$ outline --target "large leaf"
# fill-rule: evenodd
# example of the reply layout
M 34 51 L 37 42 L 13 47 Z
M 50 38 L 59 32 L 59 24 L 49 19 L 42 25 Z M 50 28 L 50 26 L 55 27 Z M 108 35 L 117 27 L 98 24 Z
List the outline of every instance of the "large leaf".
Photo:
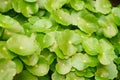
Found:
M 93 57 L 86 54 L 78 53 L 76 54 L 73 56 L 72 55 L 71 62 L 72 66 L 75 68 L 80 71 L 83 70 L 88 67 L 95 67 L 98 63 L 98 61 L 96 57 Z
M 0 27 L 2 27 L 9 30 L 13 32 L 20 33 L 24 33 L 24 29 L 23 28 L 19 23 L 19 22 L 9 16 L 7 16 L 0 14 Z
M 113 63 L 110 64 L 105 66 L 101 65 L 99 65 L 96 72 L 95 77 L 96 80 L 107 80 L 112 79 L 112 80 L 116 77 L 117 77 L 118 70 L 117 72 L 116 65 Z
M 12 37 L 7 41 L 7 45 L 6 43 L 8 49 L 15 53 L 19 55 L 26 56 L 27 55 L 31 55 L 35 53 L 38 49 L 38 46 L 36 42 L 35 41 L 35 35 L 33 35 L 30 37 L 23 35 L 16 35 Z
M 111 43 L 105 39 L 101 39 L 100 42 L 101 48 L 100 55 L 99 53 L 98 58 L 101 64 L 106 65 L 110 64 L 112 61 L 113 63 L 113 61 L 116 56 L 114 50 L 114 49 Z
M 0 5 L 1 5 L 0 8 L 0 12 L 6 12 L 10 10 L 11 8 L 12 10 L 12 4 L 11 6 L 12 0 L 1 0 Z
M 107 15 L 109 16 L 101 16 L 98 21 L 100 26 L 102 26 L 104 36 L 110 38 L 114 37 L 118 32 L 117 26 L 116 25 L 111 17 L 113 16 L 111 15 Z
M 95 7 L 97 11 L 102 13 L 103 14 L 108 14 L 111 10 L 112 5 L 111 4 L 109 0 L 96 0 L 96 2 Z
M 58 46 L 63 53 L 63 54 L 67 56 L 71 56 L 76 53 L 77 49 L 74 45 L 75 43 L 76 45 L 79 44 L 81 41 L 81 39 L 79 35 L 73 31 L 67 30 L 65 30 L 65 31 L 57 33 L 56 35 L 56 39 Z
M 96 17 L 91 13 L 86 10 L 84 10 L 77 12 L 73 12 L 72 15 L 72 23 L 77 25 L 81 30 L 82 31 L 86 32 L 84 33 L 92 34 L 92 33 L 97 31 L 99 28 L 99 26 L 97 20 L 98 20 L 97 17 Z M 75 21 L 74 22 L 74 20 L 75 20 Z
M 82 40 L 82 45 L 85 51 L 90 55 L 97 55 L 100 51 L 100 45 L 98 40 L 96 39 L 98 38 L 92 37 L 84 37 Z

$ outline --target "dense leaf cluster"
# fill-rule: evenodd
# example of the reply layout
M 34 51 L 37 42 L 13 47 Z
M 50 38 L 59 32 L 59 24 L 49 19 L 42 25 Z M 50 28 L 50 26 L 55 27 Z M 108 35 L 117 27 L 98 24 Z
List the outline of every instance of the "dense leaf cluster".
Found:
M 115 80 L 113 79 L 119 80 L 120 78 L 120 35 L 119 31 L 120 21 L 120 5 L 113 7 L 109 0 L 1 0 L 0 3 L 0 80 Z

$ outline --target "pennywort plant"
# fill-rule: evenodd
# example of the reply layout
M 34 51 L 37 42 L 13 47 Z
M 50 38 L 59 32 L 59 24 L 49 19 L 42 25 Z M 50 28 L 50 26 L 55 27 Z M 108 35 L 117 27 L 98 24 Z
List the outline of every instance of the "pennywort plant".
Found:
M 0 3 L 0 80 L 119 80 L 120 78 L 120 32 L 119 28 L 120 24 L 120 5 L 113 6 L 110 0 L 1 0 Z

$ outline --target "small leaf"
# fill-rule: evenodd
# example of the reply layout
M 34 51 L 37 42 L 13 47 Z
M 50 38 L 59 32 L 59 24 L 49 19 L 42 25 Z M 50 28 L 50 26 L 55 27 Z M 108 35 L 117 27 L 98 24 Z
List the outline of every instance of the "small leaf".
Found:
M 13 60 L 13 61 L 16 65 L 17 74 L 21 73 L 23 69 L 23 63 L 21 62 L 22 61 L 17 58 L 16 58 L 14 59 Z
M 69 0 L 56 0 L 58 1 L 54 0 L 48 0 L 46 3 L 45 8 L 49 11 L 51 12 L 61 8 L 63 5 L 69 2 Z
M 95 72 L 95 68 L 89 67 L 88 68 L 81 71 L 76 70 L 75 73 L 77 76 L 81 76 L 88 77 L 89 78 L 94 76 Z
M 9 30 L 13 32 L 20 33 L 24 33 L 24 29 L 23 28 L 18 21 L 17 21 L 9 16 L 7 16 L 0 14 L 0 27 L 2 27 Z
M 20 13 L 21 12 L 20 8 L 20 4 L 22 0 L 12 0 L 12 6 L 15 11 Z
M 43 45 L 44 48 L 51 47 L 53 44 L 54 46 L 55 41 L 56 43 L 55 37 L 55 33 L 54 32 L 50 32 L 48 33 L 44 36 L 43 41 L 44 47 Z
M 116 24 L 119 25 L 120 25 L 120 8 L 119 7 L 116 7 L 112 8 L 112 13 Z
M 14 75 L 15 77 L 16 71 L 16 66 L 14 62 L 10 60 L 4 59 L 0 59 L 0 73 L 1 77 L 0 75 L 0 80 L 13 80 Z
M 5 47 L 6 43 L 5 41 L 0 41 L 0 58 L 11 59 L 12 59 L 17 56 L 17 55 L 10 51 Z
M 103 14 L 108 14 L 111 10 L 112 5 L 111 4 L 109 0 L 96 0 L 96 4 L 95 5 L 96 11 L 97 11 Z
M 36 65 L 39 59 L 39 55 L 37 55 L 36 53 L 28 56 L 20 56 L 20 59 L 27 65 L 32 66 Z
M 60 74 L 65 74 L 69 73 L 72 67 L 70 61 L 70 59 L 65 60 L 61 60 L 61 58 L 56 65 L 56 71 Z
M 31 28 L 32 31 L 37 32 L 44 32 L 48 30 L 50 30 L 48 29 L 52 27 L 52 22 L 48 19 L 40 19 L 36 21 Z
M 25 0 L 23 1 L 30 2 L 37 2 L 37 0 Z
M 96 1 L 92 0 L 86 0 L 85 4 L 85 8 L 86 8 L 91 11 L 96 13 L 97 12 L 95 8 L 95 5 Z
M 45 9 L 45 7 L 46 3 L 50 1 L 51 0 L 37 0 L 38 4 L 40 9 Z
M 82 10 L 83 9 L 85 4 L 84 1 L 80 0 L 70 0 L 71 7 L 76 10 Z
M 26 2 L 23 0 L 21 0 L 20 3 L 20 10 L 22 14 L 26 17 L 31 17 L 31 15 L 37 13 L 39 8 L 38 3 L 30 3 Z
M 66 75 L 66 80 L 87 80 L 83 77 L 78 76 L 73 72 L 71 72 Z
M 65 77 L 65 75 L 62 75 L 60 74 L 55 71 L 52 75 L 52 80 L 66 80 Z
M 6 12 L 10 10 L 11 8 L 12 10 L 12 4 L 11 6 L 12 0 L 1 0 L 0 5 L 1 5 L 0 8 L 0 12 Z
M 51 79 L 49 75 L 44 75 L 46 76 L 41 76 L 37 78 L 40 80 L 50 80 Z
M 67 26 L 71 24 L 71 16 L 68 10 L 66 9 L 57 9 L 57 10 L 52 12 L 51 14 L 55 21 L 63 25 Z
M 39 76 L 43 76 L 47 74 L 49 70 L 49 65 L 46 59 L 45 58 L 40 56 L 39 60 L 37 64 L 33 66 L 26 66 L 27 70 L 34 75 Z
M 30 73 L 26 70 L 23 70 L 21 73 L 15 76 L 14 80 L 38 80 L 38 78 Z
M 56 57 L 56 56 L 52 51 L 51 53 L 48 49 L 44 49 L 41 53 L 41 57 L 42 55 L 48 62 L 48 64 L 52 64 L 54 60 Z

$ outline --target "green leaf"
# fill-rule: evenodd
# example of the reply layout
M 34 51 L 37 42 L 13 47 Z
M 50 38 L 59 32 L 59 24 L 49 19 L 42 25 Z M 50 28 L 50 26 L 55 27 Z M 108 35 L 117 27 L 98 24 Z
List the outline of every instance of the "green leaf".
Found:
M 76 54 L 73 56 L 72 55 L 71 62 L 72 66 L 75 68 L 80 71 L 83 70 L 88 67 L 95 67 L 98 63 L 98 61 L 96 57 L 93 57 L 86 54 L 78 53 Z
M 118 31 L 117 27 L 112 19 L 111 20 L 112 15 L 107 15 L 109 16 L 101 16 L 98 21 L 100 26 L 102 26 L 104 36 L 110 38 L 114 37 L 118 32 Z
M 13 32 L 20 33 L 24 33 L 24 29 L 23 28 L 19 23 L 19 22 L 9 16 L 7 16 L 0 14 L 0 27 L 2 27 L 9 30 Z
M 80 30 L 86 33 L 91 34 L 94 32 L 96 32 L 99 28 L 99 26 L 97 20 L 98 20 L 97 17 L 96 17 L 91 13 L 86 10 L 84 10 L 77 13 L 73 13 L 76 14 L 75 20 L 76 18 L 78 28 L 82 29 Z M 77 18 L 77 16 L 78 16 L 78 17 Z
M 13 18 L 19 22 L 23 27 L 24 29 L 24 26 L 23 26 L 26 22 L 27 24 L 28 19 L 23 15 L 21 14 L 17 14 L 19 15 L 15 15 Z M 14 13 L 13 11 L 12 15 Z
M 56 40 L 58 45 L 60 49 L 63 53 L 63 54 L 67 56 L 71 56 L 76 53 L 77 49 L 74 45 L 75 43 L 76 45 L 79 44 L 81 41 L 81 39 L 79 35 L 73 31 L 68 30 L 64 30 L 66 31 L 56 33 Z
M 26 2 L 23 0 L 21 0 L 20 5 L 20 9 L 22 14 L 26 17 L 31 17 L 33 13 L 34 14 L 37 13 L 39 8 L 38 3 L 30 3 Z
M 48 64 L 52 64 L 54 60 L 56 57 L 55 53 L 51 52 L 47 49 L 44 49 L 41 53 L 41 54 L 48 62 Z
M 71 64 L 70 59 L 65 59 L 67 60 L 63 59 L 65 60 L 59 59 L 57 64 L 56 65 L 56 70 L 59 74 L 63 74 L 64 75 L 70 72 L 71 68 L 72 68 Z
M 46 76 L 41 76 L 37 78 L 40 80 L 50 80 L 50 76 L 48 75 L 44 75 Z
M 21 73 L 23 69 L 23 63 L 21 62 L 22 61 L 17 58 L 14 58 L 13 61 L 16 65 L 17 74 Z
M 1 77 L 0 75 L 0 80 L 13 80 L 14 75 L 15 77 L 16 71 L 16 66 L 14 62 L 10 60 L 4 59 L 0 59 L 0 71 Z
M 35 35 L 33 35 L 30 37 L 23 35 L 17 35 L 13 36 L 8 40 L 6 45 L 9 50 L 19 55 L 26 56 L 34 54 L 38 49 L 38 46 L 36 42 L 35 41 Z
M 44 9 L 45 9 L 45 7 L 46 3 L 50 1 L 51 0 L 37 0 L 39 7 L 39 8 Z
M 55 33 L 54 32 L 50 32 L 48 33 L 44 36 L 43 41 L 44 47 L 43 45 L 44 48 L 51 47 L 53 44 L 54 46 L 55 41 L 56 43 L 55 37 Z
M 115 57 L 114 62 L 118 65 L 120 65 L 120 57 L 116 58 Z
M 85 51 L 90 55 L 97 55 L 100 51 L 100 45 L 98 40 L 96 39 L 98 38 L 92 37 L 84 37 L 82 40 L 82 45 Z
M 81 76 L 88 77 L 89 78 L 94 76 L 95 72 L 95 68 L 88 67 L 88 68 L 81 71 L 76 70 L 75 73 L 77 76 Z
M 20 4 L 22 0 L 12 0 L 12 6 L 15 11 L 20 13 L 21 12 L 20 5 Z
M 45 8 L 50 12 L 54 11 L 61 8 L 63 5 L 69 2 L 69 0 L 56 0 L 58 1 L 54 0 L 48 0 L 46 3 Z
M 120 42 L 119 44 L 120 40 L 120 33 L 118 31 L 118 34 L 114 37 L 110 39 L 110 42 L 113 44 L 114 48 L 118 50 L 118 55 L 120 51 Z
M 55 45 L 51 48 L 49 49 L 52 51 L 54 51 L 58 58 L 65 59 L 69 58 L 67 57 L 69 56 L 65 56 L 58 46 L 59 45 Z M 53 49 L 52 50 L 52 48 L 53 48 Z
M 86 8 L 90 11 L 97 13 L 96 8 L 95 10 L 95 5 L 96 1 L 92 0 L 84 0 L 86 1 L 85 4 L 85 8 Z
M 50 30 L 48 29 L 52 27 L 52 22 L 48 19 L 42 18 L 44 19 L 40 19 L 35 22 L 31 28 L 32 31 L 37 32 L 44 32 L 48 30 Z
M 111 79 L 112 80 L 117 77 L 117 73 L 118 73 L 116 66 L 114 63 L 112 63 L 110 64 L 105 66 L 101 65 L 99 65 L 96 72 L 95 77 L 96 80 L 107 80 Z
M 65 77 L 65 75 L 62 75 L 60 74 L 55 71 L 52 75 L 52 80 L 66 80 Z
M 120 25 L 120 8 L 119 7 L 116 7 L 112 8 L 112 13 L 116 24 L 119 25 Z
M 0 8 L 0 12 L 6 12 L 10 10 L 11 8 L 12 10 L 11 2 L 12 4 L 12 0 L 1 0 L 0 5 L 1 5 Z
M 23 1 L 30 2 L 37 2 L 37 0 L 25 0 Z
M 101 64 L 106 65 L 110 64 L 112 61 L 113 63 L 113 61 L 116 56 L 114 51 L 114 47 L 112 45 L 108 40 L 104 39 L 100 39 L 100 41 L 99 41 L 101 46 L 101 50 L 99 56 L 98 54 L 98 58 Z
M 82 10 L 83 9 L 85 4 L 84 1 L 80 0 L 70 0 L 71 7 L 76 10 Z
M 44 47 L 43 37 L 44 39 L 45 34 L 39 33 L 37 34 L 36 35 L 36 40 L 38 44 L 41 49 L 42 51 Z
M 77 76 L 74 72 L 69 72 L 66 76 L 66 80 L 87 80 L 83 77 L 81 77 Z
M 4 30 L 1 26 L 0 28 L 0 39 L 3 35 L 3 32 Z
M 6 42 L 4 41 L 0 41 L 0 58 L 11 59 L 12 59 L 17 56 L 17 55 L 7 49 L 5 45 L 6 45 Z
M 30 16 L 32 17 L 28 18 L 29 23 L 33 24 L 37 21 L 41 19 L 37 16 Z
M 15 76 L 14 80 L 38 80 L 38 78 L 30 73 L 26 70 L 23 70 L 21 73 Z
M 47 74 L 48 74 L 49 69 L 49 65 L 47 61 L 44 57 L 40 56 L 39 59 L 38 63 L 36 65 L 32 66 L 26 66 L 27 70 L 34 75 L 39 76 L 43 76 Z
M 111 10 L 112 5 L 111 4 L 109 0 L 96 0 L 95 6 L 96 10 L 97 11 L 103 14 L 108 14 Z
M 39 55 L 37 54 L 31 54 L 33 55 L 25 56 L 20 56 L 20 59 L 27 65 L 32 66 L 36 65 L 39 59 Z
M 51 14 L 52 16 L 56 22 L 61 24 L 67 26 L 71 24 L 71 16 L 68 10 L 66 9 L 65 9 L 61 8 L 63 9 L 58 9 L 54 11 L 53 10 Z
M 2 38 L 3 40 L 7 40 L 11 37 L 17 34 L 18 33 L 13 32 L 9 30 L 5 29 L 3 33 Z

